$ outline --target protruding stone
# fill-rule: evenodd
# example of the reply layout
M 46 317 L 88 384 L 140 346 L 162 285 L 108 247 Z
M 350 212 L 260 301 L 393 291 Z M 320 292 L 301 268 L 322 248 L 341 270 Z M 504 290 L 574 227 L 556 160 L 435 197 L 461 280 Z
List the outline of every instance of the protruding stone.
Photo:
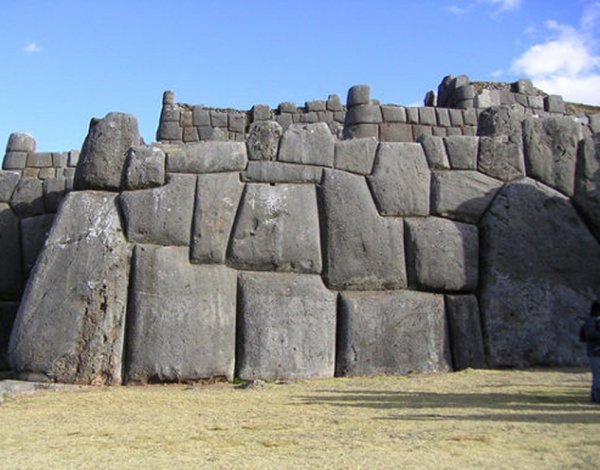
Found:
M 544 107 L 545 111 L 552 113 L 556 113 L 565 114 L 565 105 L 562 97 L 558 95 L 551 95 L 544 98 Z
M 489 176 L 505 181 L 511 181 L 525 176 L 525 167 L 523 149 L 521 145 L 501 137 L 479 137 L 479 150 L 477 162 L 477 169 L 481 172 Z
M 343 107 L 340 97 L 337 95 L 329 95 L 326 104 L 326 108 L 327 110 L 335 112 L 342 111 Z
M 13 212 L 8 204 L 0 202 L 0 261 L 0 295 L 0 299 L 18 299 L 22 288 L 23 275 L 21 261 L 20 229 L 19 224 L 19 219 Z
M 336 375 L 341 376 L 354 376 L 380 374 L 407 374 L 413 372 L 438 372 L 451 370 L 451 361 L 444 308 L 443 296 L 404 290 L 392 292 L 344 292 L 340 297 L 340 304 Z
M 11 171 L 0 171 L 0 202 L 9 202 L 16 187 L 18 183 L 21 175 L 17 172 Z
M 163 105 L 174 105 L 176 101 L 176 97 L 174 92 L 170 90 L 168 90 L 163 93 L 163 97 L 162 101 Z
M 380 214 L 391 216 L 418 215 L 429 215 L 430 170 L 421 145 L 414 143 L 381 143 L 378 148 L 372 175 L 367 178 L 373 191 L 373 195 Z
M 320 206 L 323 213 L 322 227 L 325 247 L 324 278 L 326 283 L 330 288 L 338 290 L 349 289 L 364 289 L 368 290 L 395 289 L 406 287 L 402 221 L 398 219 L 381 217 L 378 213 L 364 178 L 359 176 L 335 170 L 326 170 L 320 192 Z
M 189 245 L 190 241 L 196 182 L 196 177 L 191 175 L 174 175 L 169 177 L 166 185 L 158 188 L 123 192 L 119 197 L 128 239 L 133 242 L 176 246 Z
M 405 242 L 407 257 L 407 266 L 409 286 L 422 290 L 441 291 L 475 291 L 478 281 L 478 261 L 479 252 L 478 231 L 477 226 L 435 217 L 405 219 Z
M 239 269 L 262 271 L 278 271 L 308 273 L 320 273 L 322 269 L 318 212 L 315 189 L 311 186 L 303 185 L 280 185 L 248 184 L 246 188 L 233 231 L 228 254 L 228 264 Z
M 278 161 L 318 165 L 328 167 L 332 167 L 334 162 L 334 148 L 335 140 L 326 123 L 316 123 L 314 124 L 294 124 L 287 129 L 283 134 L 280 145 L 278 155 Z
M 17 372 L 42 373 L 52 380 L 68 383 L 97 384 L 121 384 L 123 342 L 127 297 L 130 249 L 123 235 L 115 196 L 107 193 L 86 191 L 69 194 L 65 200 L 50 235 L 32 273 L 17 316 L 9 347 L 9 361 Z
M 335 147 L 335 155 L 334 168 L 360 174 L 367 175 L 371 173 L 378 143 L 375 138 L 367 138 L 363 139 L 355 139 L 336 142 Z
M 247 161 L 246 144 L 239 142 L 220 142 L 213 141 L 187 145 L 179 150 L 168 152 L 167 159 L 167 171 L 178 173 L 205 173 L 238 171 L 242 170 L 246 167 Z
M 13 192 L 10 202 L 11 206 L 17 215 L 21 217 L 28 217 L 43 214 L 44 212 L 43 188 L 42 181 L 34 177 L 29 177 L 25 176 L 20 178 L 19 182 Z
M 114 191 L 118 191 L 122 186 L 124 171 L 128 150 L 133 146 L 139 145 L 141 141 L 136 118 L 130 115 L 119 113 L 110 113 L 102 119 L 92 119 L 89 130 L 83 145 L 80 158 L 75 177 L 75 189 L 96 189 Z
M 380 106 L 368 104 L 356 105 L 349 109 L 346 115 L 345 125 L 347 126 L 357 124 L 362 124 L 379 123 L 383 120 Z
M 473 170 L 477 169 L 477 164 L 478 146 L 479 142 L 477 137 L 463 136 L 450 136 L 443 139 L 451 167 L 456 170 Z
M 252 120 L 254 122 L 260 121 L 271 120 L 272 118 L 270 107 L 267 105 L 259 104 L 253 106 L 251 110 Z
M 246 380 L 262 379 L 267 380 L 330 377 L 334 376 L 335 360 L 336 317 L 336 294 L 327 290 L 319 276 L 269 273 L 241 273 L 239 279 L 239 297 L 237 376 Z
M 16 152 L 22 152 L 31 153 L 35 152 L 36 148 L 36 142 L 34 138 L 31 134 L 25 133 L 12 133 L 9 137 L 7 144 L 6 151 L 9 152 L 13 151 Z
M 370 103 L 370 94 L 371 90 L 369 85 L 357 85 L 352 87 L 348 90 L 347 99 L 347 107 L 368 104 Z
M 248 157 L 251 160 L 276 160 L 278 148 L 283 131 L 282 127 L 276 121 L 261 121 L 250 124 L 249 132 L 247 137 Z
M 480 224 L 482 260 L 480 298 L 484 329 L 491 367 L 515 366 L 522 367 L 545 365 L 557 366 L 580 365 L 586 362 L 584 347 L 579 341 L 579 329 L 592 301 L 596 300 L 600 283 L 600 265 L 589 260 L 600 259 L 600 246 L 588 230 L 568 199 L 557 192 L 529 178 L 507 184 L 497 196 Z
M 527 95 L 535 95 L 536 91 L 531 81 L 522 79 L 511 84 L 511 90 L 516 93 Z
M 51 229 L 54 218 L 54 214 L 46 214 L 38 216 L 26 218 L 21 220 L 21 242 L 23 262 L 23 270 L 26 278 L 30 273 Z
M 127 382 L 178 382 L 218 377 L 233 379 L 235 346 L 236 298 L 237 273 L 223 266 L 202 266 L 189 264 L 187 248 L 137 246 L 134 253 L 131 294 L 129 299 L 126 378 Z
M 422 145 L 430 170 L 439 169 L 443 170 L 450 169 L 450 164 L 444 143 L 444 138 L 433 136 L 421 136 L 418 141 Z
M 129 149 L 127 156 L 125 175 L 125 189 L 132 190 L 141 189 L 145 189 L 164 185 L 165 179 L 165 154 L 161 149 L 151 146 L 136 146 Z
M 240 181 L 237 173 L 220 173 L 218 174 L 207 174 L 198 176 L 190 258 L 193 263 L 210 264 L 224 264 L 230 236 L 244 186 Z
M 455 370 L 462 370 L 468 368 L 486 368 L 486 362 L 479 309 L 477 297 L 473 295 L 445 295 L 445 301 L 450 337 L 450 341 L 454 366 Z

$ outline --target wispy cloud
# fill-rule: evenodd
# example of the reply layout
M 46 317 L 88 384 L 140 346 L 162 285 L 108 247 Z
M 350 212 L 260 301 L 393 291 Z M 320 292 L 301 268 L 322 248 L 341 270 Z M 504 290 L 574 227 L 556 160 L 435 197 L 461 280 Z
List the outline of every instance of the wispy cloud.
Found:
M 467 13 L 472 8 L 472 4 L 470 4 L 465 6 L 451 5 L 444 7 L 444 10 L 455 15 L 463 15 Z
M 476 0 L 471 2 L 465 3 L 459 5 L 455 4 L 448 5 L 444 7 L 445 11 L 458 16 L 471 12 L 478 4 L 483 5 L 490 5 L 496 8 L 493 13 L 493 17 L 502 13 L 517 10 L 520 6 L 523 0 Z
M 23 47 L 23 51 L 26 53 L 30 54 L 34 54 L 42 52 L 42 48 L 35 42 L 30 42 Z
M 561 24 L 553 20 L 546 21 L 545 26 L 550 35 L 546 41 L 532 46 L 520 56 L 513 61 L 511 69 L 514 73 L 531 78 L 536 86 L 549 93 L 562 95 L 568 100 L 600 105 L 600 56 L 595 54 L 594 50 L 597 40 L 595 33 L 600 22 L 600 2 L 595 2 L 586 8 L 577 27 Z
M 498 78 L 500 77 L 504 74 L 504 70 L 502 69 L 498 69 L 493 71 L 489 74 L 494 78 Z

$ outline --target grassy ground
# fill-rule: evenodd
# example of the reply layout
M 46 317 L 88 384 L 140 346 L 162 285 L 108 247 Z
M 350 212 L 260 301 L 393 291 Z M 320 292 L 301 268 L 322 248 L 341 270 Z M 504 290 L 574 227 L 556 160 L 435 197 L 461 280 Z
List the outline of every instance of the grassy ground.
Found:
M 600 456 L 600 406 L 589 403 L 590 374 L 580 370 L 540 371 L 467 371 L 452 374 L 319 380 L 284 385 L 270 384 L 252 389 L 241 389 L 229 384 L 191 387 L 183 385 L 136 387 L 91 388 L 76 392 L 43 392 L 6 400 L 0 407 L 0 468 L 173 468 L 181 465 L 190 468 L 504 468 L 598 468 Z

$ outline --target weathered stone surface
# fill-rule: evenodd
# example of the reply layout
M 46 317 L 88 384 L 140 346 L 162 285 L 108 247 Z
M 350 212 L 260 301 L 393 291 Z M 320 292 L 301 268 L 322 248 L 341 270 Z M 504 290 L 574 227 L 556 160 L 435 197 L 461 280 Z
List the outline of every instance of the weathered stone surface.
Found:
M 458 170 L 473 170 L 477 169 L 478 139 L 477 137 L 464 136 L 450 136 L 444 138 L 444 141 L 451 167 Z
M 373 193 L 374 198 L 381 215 L 397 216 L 412 215 L 429 215 L 429 208 L 430 170 L 421 145 L 416 143 L 381 143 L 378 148 L 373 169 L 372 175 L 367 178 Z
M 584 347 L 578 341 L 579 327 L 588 313 L 591 302 L 597 298 L 600 287 L 600 265 L 590 261 L 600 258 L 600 247 L 583 223 L 568 199 L 552 189 L 529 179 L 507 184 L 496 198 L 480 224 L 482 257 L 480 301 L 490 366 L 572 365 L 585 363 Z
M 263 121 L 270 120 L 272 117 L 270 107 L 267 105 L 259 104 L 253 106 L 251 110 L 252 119 L 254 122 L 259 121 Z
M 122 187 L 123 175 L 128 151 L 131 146 L 140 145 L 141 139 L 136 118 L 130 115 L 119 113 L 109 113 L 102 119 L 91 119 L 89 130 L 83 145 L 75 176 L 75 189 L 84 189 L 118 190 Z
M 241 273 L 239 279 L 239 296 L 237 375 L 243 379 L 263 379 L 267 380 L 330 377 L 334 376 L 336 325 L 336 294 L 327 290 L 319 276 L 266 273 Z
M 369 104 L 370 102 L 370 94 L 371 90 L 369 85 L 355 85 L 348 90 L 347 99 L 347 106 L 349 107 L 358 105 Z
M 511 181 L 519 178 L 525 175 L 525 167 L 523 150 L 521 145 L 503 138 L 493 137 L 479 137 L 479 150 L 477 164 L 477 169 L 481 172 L 489 176 L 505 181 Z
M 385 106 L 385 105 L 381 107 L 384 122 L 396 122 L 405 123 L 407 119 L 406 114 L 405 108 L 401 106 L 390 106 L 392 105 Z
M 320 206 L 325 218 L 322 222 L 325 249 L 324 266 L 324 279 L 329 288 L 338 290 L 349 289 L 368 289 L 372 290 L 406 288 L 403 236 L 403 224 L 401 220 L 381 217 L 378 213 L 364 178 L 359 176 L 335 170 L 326 170 L 320 190 Z
M 250 160 L 276 160 L 280 140 L 283 133 L 282 127 L 276 121 L 260 121 L 250 125 L 249 131 L 246 142 L 248 149 L 248 156 Z
M 405 242 L 407 258 L 407 268 L 409 285 L 423 290 L 446 291 L 473 291 L 477 288 L 479 247 L 477 226 L 434 217 L 405 219 Z
M 318 213 L 315 188 L 313 186 L 284 184 L 275 186 L 263 184 L 247 184 L 239 209 L 227 256 L 228 264 L 239 269 L 280 271 L 306 273 L 320 273 L 322 268 Z
M 12 133 L 9 137 L 6 148 L 7 152 L 13 151 L 22 152 L 35 152 L 36 148 L 36 142 L 34 138 L 31 134 L 25 133 Z
M 51 212 L 56 212 L 65 194 L 66 188 L 66 179 L 59 175 L 58 177 L 50 178 L 44 181 L 43 183 L 44 203 L 46 211 Z
M 371 173 L 378 144 L 376 138 L 365 138 L 363 139 L 355 139 L 336 142 L 335 147 L 335 155 L 334 168 L 349 171 L 354 173 L 366 175 Z
M 326 104 L 326 109 L 333 112 L 342 111 L 343 107 L 340 97 L 337 95 L 329 95 Z
M 177 382 L 222 376 L 232 380 L 234 368 L 237 273 L 223 266 L 202 266 L 189 264 L 187 248 L 137 246 L 134 252 L 131 295 L 128 314 L 128 354 L 126 378 L 127 382 Z
M 525 162 L 528 176 L 538 180 L 569 196 L 574 194 L 576 164 L 578 144 L 581 132 L 578 124 L 569 117 L 549 117 L 547 118 L 529 118 L 525 120 L 523 125 L 525 149 Z
M 562 97 L 558 95 L 552 95 L 544 97 L 544 105 L 545 111 L 552 113 L 556 113 L 565 114 L 565 105 Z
M 352 106 L 346 113 L 345 125 L 372 123 L 379 123 L 383 120 L 380 106 L 368 104 Z
M 14 190 L 19 182 L 20 176 L 19 172 L 7 171 L 0 171 L 0 202 L 9 202 Z
M 23 276 L 21 262 L 20 232 L 19 223 L 19 219 L 13 212 L 8 204 L 0 202 L 0 299 L 4 298 L 13 299 L 18 298 L 21 291 L 22 281 Z
M 340 297 L 339 325 L 336 375 L 343 376 L 382 374 L 406 374 L 412 372 L 430 372 L 447 371 L 451 369 L 451 364 L 443 299 L 441 295 L 408 291 L 390 292 L 363 292 L 357 293 L 343 292 Z
M 28 167 L 39 168 L 51 167 L 53 162 L 52 159 L 52 153 L 48 152 L 39 152 L 37 153 L 31 153 L 28 155 L 27 164 Z
M 9 369 L 7 353 L 9 339 L 19 305 L 19 302 L 6 302 L 0 301 L 0 371 L 3 370 Z M 0 395 L 0 404 L 1 402 L 1 393 Z
M 472 295 L 445 295 L 445 301 L 453 362 L 455 370 L 462 370 L 468 368 L 486 368 L 486 363 L 478 301 L 476 296 Z
M 127 155 L 125 175 L 125 189 L 132 190 L 149 188 L 163 185 L 165 181 L 165 154 L 161 149 L 151 146 L 136 146 L 129 149 Z
M 322 178 L 323 168 L 315 166 L 297 164 L 272 161 L 250 161 L 245 171 L 240 173 L 241 180 L 246 182 L 267 183 L 302 183 L 319 184 Z
M 4 156 L 2 168 L 6 170 L 21 170 L 25 168 L 27 160 L 28 153 L 24 152 L 8 151 Z
M 503 136 L 511 136 L 520 140 L 522 133 L 522 122 L 525 115 L 507 106 L 501 106 L 485 109 L 479 114 L 478 129 L 478 136 L 485 136 L 496 137 Z
M 475 171 L 438 171 L 432 173 L 431 198 L 431 210 L 432 214 L 470 223 L 477 223 L 495 196 L 502 183 L 496 180 Z
M 332 167 L 334 160 L 334 148 L 335 140 L 326 123 L 316 123 L 314 124 L 293 124 L 283 133 L 278 154 L 278 161 L 308 164 Z
M 34 177 L 27 177 L 25 176 L 20 178 L 19 182 L 13 192 L 10 202 L 11 206 L 17 215 L 21 217 L 28 217 L 45 213 L 44 212 L 43 187 L 42 181 Z
M 410 124 L 400 123 L 384 123 L 379 126 L 380 136 L 379 140 L 382 142 L 413 142 L 414 140 L 412 126 Z M 375 133 L 373 137 L 377 138 L 377 133 Z
M 588 137 L 581 143 L 577 167 L 575 193 L 573 201 L 581 211 L 589 226 L 599 241 L 600 239 L 600 134 L 595 134 L 594 136 Z
M 205 142 L 224 142 L 228 141 L 228 135 L 226 131 L 220 128 L 210 127 L 199 127 L 198 132 L 199 140 Z M 227 167 L 224 171 L 231 171 Z M 231 165 L 230 161 L 228 164 Z
M 246 167 L 247 161 L 246 145 L 240 142 L 207 141 L 194 144 L 185 145 L 180 150 L 174 151 L 169 151 L 167 157 L 167 171 L 178 173 L 205 173 L 220 172 L 241 171 Z
M 440 137 L 430 136 L 421 136 L 418 141 L 422 146 L 430 169 L 450 169 L 450 164 L 444 143 L 444 139 Z
M 196 177 L 192 175 L 170 175 L 166 185 L 158 188 L 123 192 L 119 197 L 128 239 L 135 242 L 162 245 L 189 245 L 194 207 Z
M 69 194 L 65 199 L 51 234 L 31 274 L 14 326 L 9 346 L 9 360 L 15 371 L 41 373 L 58 382 L 93 384 L 121 384 L 121 366 L 130 255 L 130 249 L 123 235 L 115 196 L 108 193 L 87 191 Z
M 420 107 L 419 110 L 419 121 L 421 124 L 434 126 L 437 125 L 437 121 L 434 107 Z
M 21 241 L 23 264 L 23 270 L 26 277 L 28 276 L 49 234 L 54 218 L 54 214 L 47 214 L 28 218 L 21 220 Z
M 353 139 L 372 138 L 370 137 L 378 138 L 380 125 L 376 124 L 359 124 L 355 125 L 344 126 L 342 135 L 343 139 Z M 396 126 L 393 124 L 385 124 L 381 126 Z
M 238 173 L 217 173 L 219 174 L 198 175 L 190 258 L 193 263 L 224 264 L 230 235 L 244 186 L 239 181 Z

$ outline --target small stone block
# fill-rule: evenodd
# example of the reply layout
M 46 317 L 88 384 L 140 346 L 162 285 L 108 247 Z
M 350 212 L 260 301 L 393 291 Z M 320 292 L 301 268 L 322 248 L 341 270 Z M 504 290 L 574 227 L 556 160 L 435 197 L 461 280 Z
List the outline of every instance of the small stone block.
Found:
M 449 109 L 448 112 L 450 119 L 451 126 L 460 126 L 464 125 L 464 117 L 463 119 L 464 114 L 461 110 L 455 109 Z
M 203 126 L 211 126 L 210 115 L 210 111 L 200 106 L 194 106 L 192 110 L 193 114 L 193 125 L 198 127 Z
M 253 122 L 267 120 L 271 120 L 271 111 L 269 106 L 260 104 L 252 107 L 251 113 Z
M 405 108 L 400 106 L 395 106 L 385 105 L 381 107 L 383 118 L 383 122 L 394 122 L 405 123 L 407 120 Z
M 228 114 L 225 112 L 221 112 L 212 110 L 210 111 L 211 123 L 212 127 L 227 128 L 228 126 Z
M 436 115 L 435 108 L 431 107 L 424 107 L 419 109 L 419 120 L 421 124 L 426 125 L 433 125 L 431 126 L 437 125 Z
M 308 111 L 325 111 L 326 109 L 326 102 L 323 100 L 312 100 L 314 101 L 309 101 L 305 103 L 305 106 Z
M 32 135 L 25 133 L 12 133 L 9 137 L 6 149 L 8 153 L 9 151 L 21 152 L 26 152 L 31 153 L 35 152 L 36 148 L 36 142 Z
M 4 155 L 3 165 L 3 169 L 7 170 L 16 169 L 24 169 L 27 163 L 28 153 L 19 151 L 9 151 Z
M 229 116 L 229 130 L 235 132 L 240 133 L 244 133 L 246 129 L 246 123 L 247 119 L 245 113 L 230 113 Z
M 407 117 L 407 122 L 411 124 L 419 124 L 419 108 L 413 107 L 407 107 L 405 109 Z
M 352 87 L 348 90 L 347 101 L 347 107 L 350 107 L 358 105 L 369 104 L 370 102 L 370 94 L 371 90 L 369 85 L 357 85 Z
M 38 153 L 29 153 L 27 160 L 27 167 L 38 168 L 44 168 L 52 166 L 52 153 L 46 152 L 40 152 Z
M 337 95 L 329 95 L 329 96 L 326 103 L 326 109 L 333 112 L 342 111 L 343 107 L 340 97 Z
M 180 123 L 183 128 L 193 126 L 193 114 L 191 110 L 182 110 L 180 118 Z
M 76 150 L 73 150 L 69 152 L 68 159 L 68 166 L 71 167 L 76 167 L 78 163 L 80 154 L 80 151 Z
M 441 126 L 446 127 L 450 127 L 451 125 L 449 110 L 445 108 L 435 108 L 436 116 L 438 125 Z

